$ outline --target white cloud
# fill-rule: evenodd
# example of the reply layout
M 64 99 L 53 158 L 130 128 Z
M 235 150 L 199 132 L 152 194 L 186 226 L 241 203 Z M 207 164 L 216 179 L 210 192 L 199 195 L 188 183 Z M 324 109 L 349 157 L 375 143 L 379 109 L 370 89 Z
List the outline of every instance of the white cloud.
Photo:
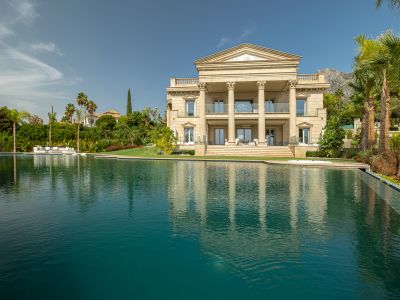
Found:
M 40 15 L 36 12 L 35 5 L 32 1 L 26 0 L 10 0 L 9 5 L 15 10 L 16 14 L 16 21 L 18 21 L 22 22 L 26 24 L 31 24 L 34 19 Z
M 21 41 L 18 34 L 19 25 L 25 25 L 25 28 L 33 26 L 34 20 L 39 16 L 34 2 L 27 0 L 0 0 L 0 106 L 4 105 L 37 114 L 45 117 L 49 108 L 54 105 L 55 109 L 60 111 L 64 108 L 66 100 L 68 99 L 68 92 L 69 87 L 81 81 L 78 76 L 72 77 L 65 76 L 62 71 L 46 62 L 46 55 L 53 53 L 63 57 L 61 49 L 53 42 L 46 43 L 38 41 L 31 43 L 25 40 Z M 36 54 L 41 54 L 39 59 Z
M 252 34 L 254 30 L 249 28 L 245 29 L 237 36 L 235 37 L 230 37 L 226 36 L 221 38 L 218 43 L 217 48 L 221 48 L 227 45 L 231 45 L 243 42 L 246 38 Z
M 2 24 L 0 24 L 0 40 L 1 40 L 6 37 L 14 34 L 14 32 L 6 26 Z
M 40 42 L 39 42 L 32 44 L 30 47 L 33 51 L 38 52 L 44 52 L 55 53 L 60 56 L 63 56 L 63 54 L 59 48 L 57 47 L 55 43 L 51 42 L 46 43 Z

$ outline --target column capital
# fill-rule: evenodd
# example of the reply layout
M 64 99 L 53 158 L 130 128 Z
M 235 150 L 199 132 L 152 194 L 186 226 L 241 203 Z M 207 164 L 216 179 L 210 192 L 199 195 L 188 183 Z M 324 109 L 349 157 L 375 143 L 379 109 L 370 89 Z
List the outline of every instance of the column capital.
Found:
M 257 81 L 257 85 L 259 90 L 264 90 L 266 85 L 266 81 Z
M 226 83 L 228 90 L 234 90 L 234 89 L 236 82 L 226 82 Z
M 289 81 L 288 82 L 288 87 L 291 88 L 295 88 L 297 84 L 297 80 L 291 80 Z
M 204 82 L 199 82 L 198 85 L 200 91 L 205 91 L 206 89 L 207 84 Z

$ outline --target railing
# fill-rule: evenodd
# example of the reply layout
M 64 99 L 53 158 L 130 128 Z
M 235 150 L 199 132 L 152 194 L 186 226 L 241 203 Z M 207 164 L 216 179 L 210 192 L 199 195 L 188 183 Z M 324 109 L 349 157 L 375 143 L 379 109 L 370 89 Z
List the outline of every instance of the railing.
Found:
M 228 105 L 224 103 L 223 104 L 219 103 L 207 103 L 206 106 L 206 114 L 227 114 L 228 112 Z M 275 103 L 273 104 L 265 105 L 265 113 L 271 114 L 274 113 L 289 113 L 289 103 Z M 236 105 L 235 106 L 235 113 L 258 113 L 258 105 L 254 103 L 253 104 L 249 104 L 241 107 Z
M 227 114 L 228 110 L 228 106 L 227 104 L 215 103 L 207 103 L 206 106 L 206 114 Z
M 324 75 L 322 74 L 301 74 L 297 75 L 297 81 L 320 82 L 324 82 Z
M 266 104 L 265 109 L 265 113 L 289 113 L 289 103 L 275 103 L 271 104 Z
M 177 116 L 181 118 L 195 118 L 200 116 L 196 113 L 195 114 L 184 112 L 178 112 Z
M 198 78 L 171 78 L 171 82 L 170 83 L 171 87 L 182 86 L 197 86 L 198 82 Z
M 249 103 L 243 104 L 237 103 L 241 101 L 237 101 L 236 103 L 235 101 L 235 105 L 234 109 L 235 113 L 258 113 L 258 107 L 257 103 Z

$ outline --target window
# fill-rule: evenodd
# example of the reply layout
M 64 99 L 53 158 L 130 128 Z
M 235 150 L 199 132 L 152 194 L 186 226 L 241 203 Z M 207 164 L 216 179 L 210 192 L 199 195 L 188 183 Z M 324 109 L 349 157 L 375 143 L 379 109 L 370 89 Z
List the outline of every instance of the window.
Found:
M 194 143 L 194 129 L 191 127 L 185 127 L 184 130 L 184 142 L 187 143 Z
M 237 139 L 241 142 L 248 143 L 252 141 L 252 132 L 251 128 L 238 128 L 237 131 Z
M 187 100 L 186 103 L 186 112 L 187 116 L 194 116 L 195 114 L 195 101 L 193 100 Z
M 218 145 L 223 145 L 225 144 L 225 140 L 224 129 L 222 128 L 215 128 L 215 144 Z
M 217 113 L 222 113 L 226 112 L 224 110 L 224 104 L 223 100 L 215 100 L 214 103 L 214 112 Z
M 265 112 L 275 112 L 275 103 L 274 99 L 267 99 L 269 100 L 265 100 Z
M 309 140 L 310 130 L 309 128 L 300 128 L 299 131 L 299 143 L 304 144 L 309 144 Z
M 252 113 L 253 111 L 253 101 L 251 100 L 236 100 L 235 103 L 235 112 L 240 113 Z
M 297 116 L 305 116 L 306 114 L 306 100 L 304 99 L 297 99 L 296 104 L 296 112 Z

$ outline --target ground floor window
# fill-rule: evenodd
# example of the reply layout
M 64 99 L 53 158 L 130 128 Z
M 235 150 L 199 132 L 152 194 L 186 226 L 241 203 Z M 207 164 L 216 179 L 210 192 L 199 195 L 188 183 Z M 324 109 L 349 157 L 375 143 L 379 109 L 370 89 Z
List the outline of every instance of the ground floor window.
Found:
M 223 145 L 225 144 L 225 140 L 224 129 L 222 128 L 215 128 L 215 144 L 218 145 Z
M 265 130 L 266 136 L 266 141 L 268 145 L 275 145 L 275 129 L 273 128 L 266 128 L 266 132 Z
M 300 128 L 299 131 L 299 143 L 305 144 L 309 144 L 310 129 L 308 128 Z
M 185 129 L 184 127 L 184 139 L 185 143 L 194 143 L 194 128 L 190 127 L 186 127 Z
M 251 128 L 238 128 L 237 131 L 237 139 L 241 142 L 247 143 L 252 141 L 252 132 Z

